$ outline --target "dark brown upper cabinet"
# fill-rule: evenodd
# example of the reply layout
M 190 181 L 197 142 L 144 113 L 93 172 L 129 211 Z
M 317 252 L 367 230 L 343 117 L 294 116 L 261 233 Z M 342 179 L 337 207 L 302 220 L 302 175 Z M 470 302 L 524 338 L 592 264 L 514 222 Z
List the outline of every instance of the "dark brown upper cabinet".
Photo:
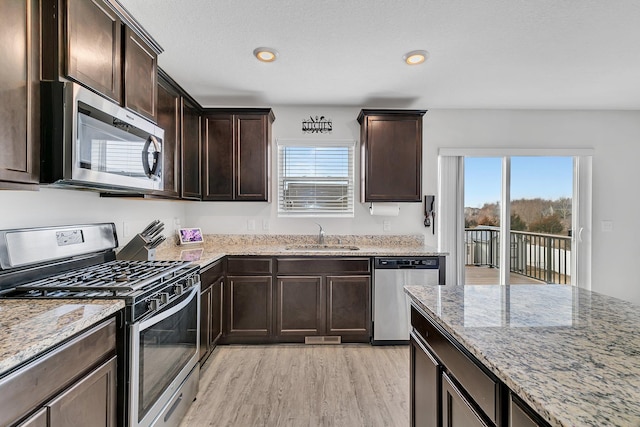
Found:
M 212 110 L 205 110 L 203 121 L 203 200 L 214 201 L 269 201 L 270 189 L 271 140 L 271 126 L 275 118 L 271 109 L 254 109 Z
M 157 55 L 162 52 L 161 48 L 116 0 L 42 0 L 42 78 L 48 80 L 71 79 L 87 87 L 149 119 L 156 121 L 157 85 Z
M 427 110 L 374 110 L 364 109 L 359 113 L 358 120 L 361 126 L 361 151 L 362 155 L 361 178 L 361 202 L 421 202 L 422 166 L 422 118 Z
M 153 195 L 157 196 L 193 200 L 201 200 L 200 159 L 201 144 L 200 129 L 201 107 L 172 78 L 161 69 L 158 69 L 158 100 L 157 107 L 158 125 L 164 130 L 163 153 L 163 167 L 164 191 Z
M 199 108 L 195 103 L 183 97 L 181 107 L 182 127 L 181 150 L 181 159 L 182 163 L 181 172 L 182 180 L 181 199 L 200 200 L 202 196 L 201 185 L 201 113 Z
M 162 167 L 162 171 L 164 186 L 164 194 L 170 197 L 180 197 L 180 176 L 181 164 L 180 155 L 181 125 L 181 96 L 168 79 L 160 78 L 157 91 L 158 95 L 157 112 L 158 124 L 164 131 L 164 138 L 162 146 L 163 160 Z
M 116 13 L 102 0 L 68 0 L 66 9 L 67 37 L 65 60 L 65 70 L 67 76 L 87 86 L 120 103 L 122 90 L 121 79 L 121 45 L 122 22 Z
M 157 53 L 139 36 L 128 27 L 125 27 L 124 32 L 125 37 L 124 48 L 124 106 L 152 120 L 156 121 L 157 87 Z
M 0 188 L 36 189 L 39 181 L 39 99 L 40 61 L 39 1 L 34 0 L 26 1 L 0 1 L 0 14 L 2 21 L 0 28 L 0 51 L 11 54 L 4 55 L 0 63 L 0 138 Z

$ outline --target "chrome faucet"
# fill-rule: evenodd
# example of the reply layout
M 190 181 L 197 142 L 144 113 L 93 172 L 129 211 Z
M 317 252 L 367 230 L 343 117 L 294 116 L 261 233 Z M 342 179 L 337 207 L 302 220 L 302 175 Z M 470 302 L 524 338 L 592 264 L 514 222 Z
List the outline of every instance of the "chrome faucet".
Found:
M 318 243 L 320 245 L 324 244 L 325 238 L 325 232 L 320 224 L 317 223 L 315 224 L 319 226 Z

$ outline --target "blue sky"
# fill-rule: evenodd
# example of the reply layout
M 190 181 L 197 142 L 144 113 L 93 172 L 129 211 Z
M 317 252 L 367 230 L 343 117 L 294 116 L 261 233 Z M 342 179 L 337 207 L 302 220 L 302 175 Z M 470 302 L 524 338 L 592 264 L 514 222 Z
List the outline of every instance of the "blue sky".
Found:
M 572 197 L 573 177 L 573 157 L 511 157 L 511 199 L 515 200 L 523 198 L 529 199 L 538 197 L 552 200 L 562 197 Z M 500 200 L 501 172 L 501 158 L 465 157 L 465 207 L 473 207 L 480 208 L 486 203 L 496 202 Z

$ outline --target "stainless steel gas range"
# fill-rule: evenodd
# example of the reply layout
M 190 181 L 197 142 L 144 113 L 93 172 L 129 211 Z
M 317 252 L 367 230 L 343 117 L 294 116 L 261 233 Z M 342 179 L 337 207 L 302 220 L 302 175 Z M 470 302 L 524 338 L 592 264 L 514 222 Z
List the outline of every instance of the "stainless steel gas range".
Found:
M 198 359 L 199 349 L 199 294 L 200 286 L 199 267 L 183 261 L 137 261 L 115 260 L 115 253 L 118 243 L 114 223 L 71 226 L 5 230 L 0 230 L 0 297 L 5 298 L 54 298 L 121 299 L 125 301 L 124 323 L 121 332 L 118 365 L 119 424 L 135 427 L 150 426 L 177 426 L 197 393 L 199 373 Z

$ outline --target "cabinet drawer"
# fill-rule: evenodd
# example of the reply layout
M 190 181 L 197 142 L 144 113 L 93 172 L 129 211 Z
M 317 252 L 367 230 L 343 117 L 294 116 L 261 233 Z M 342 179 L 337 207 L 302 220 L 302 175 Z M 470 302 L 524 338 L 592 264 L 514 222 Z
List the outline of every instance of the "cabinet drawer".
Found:
M 35 407 L 39 406 L 58 392 L 69 385 L 98 362 L 102 360 L 109 355 L 115 354 L 116 338 L 116 321 L 111 319 L 85 332 L 58 348 L 0 380 L 0 393 L 3 397 L 0 401 L 0 425 L 6 425 L 11 424 Z
M 468 356 L 455 346 L 451 340 L 444 335 L 428 320 L 412 306 L 411 311 L 411 323 L 413 327 L 424 339 L 430 348 L 446 369 L 460 384 L 476 403 L 493 422 L 497 423 L 499 416 L 499 381 L 491 377 Z
M 227 261 L 227 272 L 230 274 L 271 274 L 273 269 L 273 260 L 269 258 L 234 257 L 230 257 Z
M 369 258 L 326 258 L 281 258 L 277 259 L 277 268 L 278 274 L 297 274 L 320 273 L 337 273 L 341 274 L 352 273 L 366 273 L 370 272 L 370 262 Z
M 206 289 L 212 285 L 216 280 L 224 274 L 224 268 L 222 260 L 220 260 L 215 262 L 210 266 L 202 270 L 200 274 L 201 278 L 201 288 L 202 290 Z

